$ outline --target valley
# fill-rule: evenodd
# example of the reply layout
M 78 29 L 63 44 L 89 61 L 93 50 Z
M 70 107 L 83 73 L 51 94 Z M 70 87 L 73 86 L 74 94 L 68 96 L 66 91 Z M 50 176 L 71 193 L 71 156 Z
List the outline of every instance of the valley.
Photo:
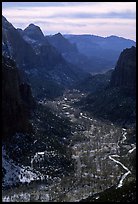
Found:
M 2 17 L 2 125 L 2 202 L 9 202 L 100 202 L 130 202 L 136 201 L 136 76 L 136 41 L 113 35 L 105 37 L 90 34 L 69 34 L 62 34 L 59 32 L 56 34 L 48 34 L 50 29 L 44 19 L 46 32 L 43 32 L 39 26 L 39 21 L 33 21 L 23 29 L 18 28 L 7 20 L 7 15 Z
M 53 178 L 50 182 L 49 185 L 43 181 L 39 181 L 39 183 L 33 184 L 32 183 L 28 184 L 27 189 L 25 187 L 19 186 L 17 191 L 16 188 L 3 192 L 3 201 L 27 201 L 64 202 L 76 202 L 86 198 L 91 195 L 101 192 L 113 186 L 120 188 L 127 180 L 134 180 L 134 176 L 130 169 L 130 165 L 128 166 L 127 160 L 132 153 L 136 148 L 135 144 L 127 144 L 127 129 L 115 125 L 109 121 L 104 120 L 102 121 L 93 117 L 87 112 L 81 110 L 82 107 L 76 106 L 75 102 L 79 101 L 81 98 L 86 97 L 86 94 L 74 89 L 73 91 L 67 90 L 62 97 L 60 97 L 52 101 L 45 100 L 40 100 L 39 104 L 48 108 L 58 117 L 68 119 L 71 123 L 72 134 L 68 139 L 65 134 L 64 139 L 67 143 L 71 151 L 71 155 L 74 165 L 74 171 L 69 174 Z M 37 153 L 45 154 L 43 152 L 35 152 L 34 159 Z M 30 162 L 33 168 L 33 159 Z M 41 156 L 39 160 L 43 160 Z M 40 165 L 41 162 L 36 165 Z

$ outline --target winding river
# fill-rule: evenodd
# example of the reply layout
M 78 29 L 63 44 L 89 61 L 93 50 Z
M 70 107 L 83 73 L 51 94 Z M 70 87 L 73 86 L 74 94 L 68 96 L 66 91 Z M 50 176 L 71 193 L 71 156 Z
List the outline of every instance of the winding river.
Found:
M 80 127 L 85 127 L 84 130 L 79 129 L 79 131 L 75 130 L 73 137 L 72 153 L 72 157 L 75 163 L 75 173 L 74 175 L 63 178 L 58 182 L 54 183 L 48 187 L 43 191 L 39 190 L 35 190 L 36 194 L 35 201 L 39 199 L 46 202 L 51 201 L 58 202 L 76 202 L 80 200 L 96 193 L 104 190 L 113 185 L 116 185 L 116 180 L 118 180 L 117 188 L 120 188 L 123 184 L 124 179 L 128 176 L 131 172 L 125 165 L 118 160 L 119 156 L 120 145 L 123 145 L 127 138 L 127 134 L 126 129 L 120 128 L 113 125 L 112 123 L 108 124 L 102 122 L 88 116 L 87 113 L 81 111 L 77 109 L 72 105 L 74 101 L 66 96 L 66 97 L 59 101 L 56 101 L 55 104 L 51 103 L 57 111 L 57 114 L 70 118 L 70 121 L 75 124 L 77 128 Z M 34 156 L 31 161 L 32 167 L 35 159 L 43 159 L 44 152 L 37 152 Z M 128 154 L 131 154 L 136 148 L 134 143 L 128 151 Z M 31 198 L 31 191 L 27 199 L 22 201 L 29 201 Z M 117 164 L 114 168 L 113 162 Z M 125 170 L 125 173 L 121 172 Z M 20 194 L 23 194 L 21 191 Z M 13 199 L 14 201 L 14 194 Z

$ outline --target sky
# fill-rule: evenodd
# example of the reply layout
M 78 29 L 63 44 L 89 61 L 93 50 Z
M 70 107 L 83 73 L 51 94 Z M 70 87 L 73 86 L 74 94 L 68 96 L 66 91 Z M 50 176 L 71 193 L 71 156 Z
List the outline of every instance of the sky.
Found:
M 20 28 L 25 29 L 30 23 L 34 23 L 34 24 L 39 26 L 45 35 L 54 34 L 59 32 L 63 34 L 89 34 L 101 36 L 105 37 L 108 36 L 115 35 L 129 39 L 136 40 L 136 2 L 2 2 L 2 13 L 7 19 L 11 23 L 12 23 L 15 28 Z

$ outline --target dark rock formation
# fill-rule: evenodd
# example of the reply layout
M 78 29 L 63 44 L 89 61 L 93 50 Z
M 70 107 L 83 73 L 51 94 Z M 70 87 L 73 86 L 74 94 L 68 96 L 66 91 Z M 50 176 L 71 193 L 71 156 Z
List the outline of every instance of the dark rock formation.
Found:
M 102 74 L 91 75 L 87 78 L 82 81 L 80 82 L 82 83 L 77 84 L 75 88 L 81 91 L 85 92 L 94 93 L 98 91 L 101 91 L 105 89 L 109 83 L 113 70 L 113 69 L 110 70 Z
M 4 139 L 17 132 L 30 132 L 32 129 L 29 120 L 30 111 L 31 111 L 35 104 L 34 100 L 32 96 L 30 86 L 27 84 L 22 84 L 21 80 L 20 79 L 18 69 L 17 69 L 15 64 L 11 59 L 4 57 L 2 57 L 2 121 L 3 125 L 2 134 L 2 138 Z
M 64 140 L 65 136 L 67 139 L 71 134 L 71 128 L 69 120 L 60 118 L 54 114 L 46 107 L 42 105 L 35 102 L 32 96 L 30 85 L 23 81 L 21 74 L 16 66 L 14 61 L 9 58 L 3 57 L 2 60 L 2 141 L 6 149 L 6 153 L 10 159 L 19 164 L 26 166 L 30 166 L 30 158 L 38 152 L 47 150 L 51 151 L 52 150 L 58 152 L 55 157 L 54 153 L 49 159 L 45 158 L 42 165 L 46 168 L 42 169 L 39 165 L 34 165 L 34 169 L 38 170 L 46 175 L 49 171 L 49 175 L 60 175 L 69 171 L 73 168 L 72 164 L 67 148 L 67 144 Z M 8 169 L 3 168 L 3 176 Z M 53 166 L 53 170 L 51 170 L 51 166 Z M 11 177 L 15 177 L 12 174 Z
M 28 71 L 29 70 L 32 68 L 36 68 L 37 62 L 37 56 L 35 56 L 35 54 L 32 48 L 28 43 L 24 41 L 20 34 L 12 25 L 12 24 L 7 21 L 5 17 L 2 16 L 2 54 L 5 56 L 7 56 L 16 61 L 16 65 L 20 68 L 22 68 L 25 70 L 26 66 Z
M 128 203 L 126 202 L 136 203 L 136 182 L 134 181 L 132 181 L 124 185 L 120 188 L 116 188 L 116 186 L 111 187 L 107 189 L 106 190 L 99 193 L 94 194 L 96 195 L 90 196 L 88 198 L 80 200 L 79 202 L 96 202 L 98 203 L 103 202 L 108 203 L 117 202 Z
M 83 102 L 82 100 L 83 108 L 86 110 L 90 112 L 96 117 L 98 117 L 102 119 L 106 119 L 119 124 L 126 125 L 135 124 L 136 118 L 136 49 L 137 48 L 133 47 L 129 49 L 125 49 L 121 54 L 118 61 L 115 69 L 112 73 L 111 78 L 111 80 L 103 90 L 99 91 L 99 90 L 94 93 L 89 94 Z
M 41 30 L 40 27 L 33 24 L 31 24 L 26 28 L 24 30 L 24 34 L 31 38 L 32 38 L 36 40 L 40 40 L 44 39 L 44 35 Z
M 7 21 L 4 16 L 2 19 L 2 51 L 4 56 L 8 56 L 13 59 L 14 59 L 19 69 L 24 70 L 31 84 L 33 95 L 38 98 L 45 97 L 49 98 L 58 96 L 62 93 L 64 89 L 71 86 L 77 82 L 85 76 L 84 72 L 76 70 L 79 68 L 67 62 L 57 50 L 57 49 L 50 44 L 45 38 L 42 32 L 39 27 L 32 24 L 28 26 L 25 30 L 16 29 Z
M 136 86 L 136 47 L 132 46 L 132 47 L 128 49 L 128 48 L 123 51 L 120 56 L 118 60 L 117 64 L 113 73 L 112 74 L 111 80 L 110 82 L 110 86 L 115 87 L 126 87 L 132 91 L 135 90 Z

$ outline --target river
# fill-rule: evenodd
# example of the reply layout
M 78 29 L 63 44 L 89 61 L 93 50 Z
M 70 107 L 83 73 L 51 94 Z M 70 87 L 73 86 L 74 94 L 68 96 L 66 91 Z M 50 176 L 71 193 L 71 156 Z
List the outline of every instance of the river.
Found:
M 43 201 L 47 202 L 51 201 L 58 202 L 78 202 L 78 201 L 96 193 L 101 192 L 110 187 L 117 184 L 117 188 L 121 187 L 125 178 L 131 173 L 127 166 L 116 158 L 121 158 L 120 152 L 120 148 L 126 140 L 127 136 L 127 131 L 124 129 L 107 121 L 102 121 L 94 118 L 90 116 L 87 112 L 81 111 L 78 107 L 74 106 L 74 102 L 75 102 L 86 95 L 76 92 L 75 94 L 69 93 L 66 94 L 61 98 L 54 101 L 45 102 L 41 101 L 41 103 L 49 108 L 52 108 L 57 116 L 69 118 L 72 124 L 75 128 L 70 139 L 70 145 L 72 152 L 72 156 L 74 163 L 75 168 L 73 173 L 60 179 L 52 184 L 53 185 L 46 186 L 43 184 L 38 186 L 40 187 L 32 190 L 24 190 L 24 193 L 21 189 L 18 193 L 14 192 L 9 195 L 3 195 L 3 201 L 22 201 L 26 202 L 30 201 Z M 33 159 L 30 161 L 33 167 L 34 158 L 38 159 L 40 155 L 40 152 L 36 152 Z M 132 144 L 132 148 L 128 150 L 128 154 L 132 153 L 136 147 Z M 25 195 L 23 199 L 23 194 Z M 114 166 L 113 161 L 115 164 Z

